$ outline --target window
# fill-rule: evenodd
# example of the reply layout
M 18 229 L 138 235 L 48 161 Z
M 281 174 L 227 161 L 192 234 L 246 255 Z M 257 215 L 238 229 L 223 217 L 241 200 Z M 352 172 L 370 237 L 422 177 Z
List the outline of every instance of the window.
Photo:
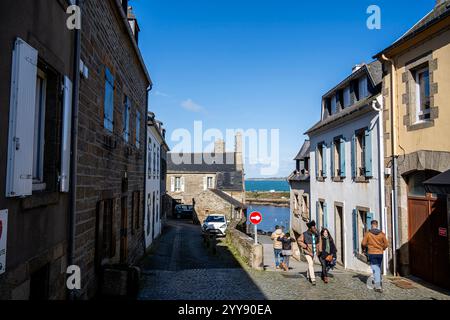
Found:
M 337 95 L 338 94 L 334 95 L 330 98 L 331 102 L 331 111 L 330 115 L 335 114 L 337 110 Z
M 366 76 L 359 79 L 359 84 L 358 88 L 359 94 L 359 100 L 362 100 L 368 97 L 369 94 L 368 89 L 368 80 L 367 76 Z
M 341 137 L 337 137 L 333 139 L 332 151 L 331 160 L 332 160 L 331 164 L 331 168 L 332 176 L 335 177 L 341 177 L 341 178 L 345 177 L 345 140 Z
M 136 125 L 135 132 L 136 138 L 135 136 L 136 142 L 135 140 L 136 146 L 136 148 L 140 149 L 140 132 L 141 120 L 141 116 L 139 111 L 137 111 L 136 114 Z
M 416 91 L 416 122 L 418 122 L 430 119 L 430 85 L 429 68 L 418 69 L 415 73 Z
M 113 132 L 113 123 L 114 115 L 113 117 L 114 105 L 114 78 L 109 69 L 107 67 L 105 70 L 105 87 L 104 110 L 104 126 L 108 131 Z
M 351 104 L 351 98 L 350 87 L 346 87 L 344 90 L 343 95 L 343 101 L 344 107 L 349 107 Z
M 158 180 L 160 176 L 160 148 L 161 147 L 157 146 L 157 176 Z
M 372 177 L 372 154 L 371 131 L 368 129 L 363 129 L 356 132 L 353 138 L 352 145 L 352 174 L 353 178 L 368 178 Z
M 47 82 L 46 75 L 39 68 L 38 70 L 36 84 L 35 112 L 34 129 L 33 159 L 33 190 L 41 190 L 45 189 L 44 178 L 44 157 L 45 135 L 45 124 L 46 102 L 46 92 Z
M 126 95 L 124 95 L 123 108 L 123 129 L 122 127 L 123 133 L 123 139 L 127 142 L 129 141 L 130 131 L 129 129 L 130 125 L 129 120 L 130 122 L 130 115 L 131 103 Z
M 302 210 L 304 219 L 310 220 L 309 203 L 308 196 L 307 194 L 303 194 L 302 197 Z
M 154 142 L 153 147 L 153 170 L 152 170 L 154 178 L 156 175 L 156 145 Z
M 329 117 L 332 113 L 332 109 L 331 102 L 332 98 L 326 98 L 324 102 L 325 111 Z
M 175 192 L 180 192 L 181 190 L 181 177 L 175 177 Z
M 324 143 L 320 143 L 317 145 L 316 154 L 316 178 L 325 178 L 327 174 L 326 173 L 326 146 Z
M 213 181 L 213 177 L 207 177 L 207 188 L 210 189 L 214 188 Z
M 354 254 L 361 258 L 364 257 L 363 249 L 360 244 L 366 232 L 370 230 L 371 226 L 371 223 L 373 219 L 373 213 L 369 212 L 369 209 L 363 208 L 365 209 L 359 208 L 353 210 L 353 238 Z
M 327 228 L 327 206 L 325 202 L 326 201 L 320 200 L 316 202 L 316 221 L 317 229 L 320 230 L 324 227 L 325 228 Z

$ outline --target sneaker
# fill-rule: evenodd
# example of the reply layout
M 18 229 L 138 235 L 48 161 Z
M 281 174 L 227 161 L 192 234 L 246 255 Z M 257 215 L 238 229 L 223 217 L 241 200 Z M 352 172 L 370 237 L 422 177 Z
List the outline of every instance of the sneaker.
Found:
M 311 282 L 313 286 L 316 286 L 316 282 L 317 281 L 313 280 Z

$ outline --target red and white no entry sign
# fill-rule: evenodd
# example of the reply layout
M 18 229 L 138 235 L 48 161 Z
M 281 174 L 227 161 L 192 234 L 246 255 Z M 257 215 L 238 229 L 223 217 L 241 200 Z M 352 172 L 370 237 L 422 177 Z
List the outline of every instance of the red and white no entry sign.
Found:
M 262 221 L 262 217 L 261 213 L 255 211 L 250 214 L 249 219 L 252 224 L 257 225 L 261 223 Z

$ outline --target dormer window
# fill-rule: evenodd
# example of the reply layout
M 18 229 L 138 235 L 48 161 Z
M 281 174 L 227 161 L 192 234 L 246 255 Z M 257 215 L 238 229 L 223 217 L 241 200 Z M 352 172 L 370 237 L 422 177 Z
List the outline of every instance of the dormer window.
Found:
M 334 95 L 330 98 L 331 102 L 331 114 L 335 114 L 337 111 L 337 95 Z
M 349 107 L 351 104 L 351 98 L 350 87 L 346 87 L 343 92 L 343 102 L 344 108 L 347 107 Z
M 369 94 L 368 89 L 368 80 L 367 76 L 365 76 L 359 79 L 359 87 L 358 85 L 359 91 L 359 100 L 362 100 L 368 97 Z

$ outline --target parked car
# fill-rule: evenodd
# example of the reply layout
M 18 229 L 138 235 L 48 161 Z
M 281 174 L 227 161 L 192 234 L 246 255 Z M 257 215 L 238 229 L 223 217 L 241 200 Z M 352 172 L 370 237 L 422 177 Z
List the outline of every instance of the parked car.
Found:
M 206 218 L 202 226 L 202 228 L 203 232 L 207 232 L 215 234 L 221 236 L 225 236 L 228 224 L 228 222 L 226 219 L 225 215 L 221 214 L 211 214 L 206 217 Z
M 178 219 L 192 219 L 193 217 L 193 206 L 191 205 L 176 205 L 175 208 L 175 217 Z

